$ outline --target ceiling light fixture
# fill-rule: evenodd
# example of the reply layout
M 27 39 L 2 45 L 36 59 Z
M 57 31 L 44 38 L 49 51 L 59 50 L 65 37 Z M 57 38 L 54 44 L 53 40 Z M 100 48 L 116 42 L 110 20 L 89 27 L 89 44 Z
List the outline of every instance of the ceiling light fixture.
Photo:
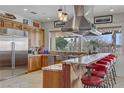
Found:
M 58 9 L 58 17 L 60 21 L 66 22 L 68 18 L 68 14 L 66 13 L 66 9 L 64 5 L 64 9 L 63 9 L 61 7 Z M 64 11 L 63 11 L 64 10 Z
M 38 14 L 36 12 L 32 11 L 29 13 L 34 14 Z
M 50 20 L 50 18 L 47 19 Z
M 60 18 L 61 17 L 63 12 L 62 9 L 58 9 L 58 17 Z
M 24 11 L 28 11 L 29 10 L 25 8 Z
M 110 12 L 113 12 L 114 10 L 115 9 L 110 9 Z
M 66 22 L 68 18 L 68 14 L 66 13 L 64 13 L 64 16 L 63 21 Z
M 63 21 L 64 17 L 64 13 L 62 13 L 62 14 L 59 18 L 60 21 Z

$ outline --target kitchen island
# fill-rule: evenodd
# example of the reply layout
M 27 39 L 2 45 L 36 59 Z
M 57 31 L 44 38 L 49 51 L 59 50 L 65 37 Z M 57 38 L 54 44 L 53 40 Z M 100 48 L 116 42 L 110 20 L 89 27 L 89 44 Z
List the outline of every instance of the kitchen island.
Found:
M 58 64 L 56 64 L 45 67 L 42 68 L 43 72 L 43 82 L 42 80 L 43 84 L 43 88 L 63 88 L 64 86 L 63 79 L 64 81 L 63 76 L 62 64 L 60 63 Z
M 61 61 L 66 60 L 69 58 L 83 56 L 81 55 L 86 55 L 86 53 L 82 52 L 62 52 L 50 51 L 49 54 L 29 54 L 28 57 L 28 72 L 30 72 L 34 71 L 39 70 L 43 67 L 55 64 L 61 63 Z
M 93 63 L 94 63 L 99 60 L 109 55 L 111 53 L 97 53 L 99 54 L 95 54 L 83 56 L 77 58 L 73 58 L 66 60 L 62 61 L 61 64 L 52 65 L 47 67 L 42 68 L 43 72 L 43 87 L 46 87 L 44 88 L 48 87 L 50 88 L 51 86 L 51 88 L 55 87 L 55 88 L 59 87 L 57 88 L 61 87 L 66 88 L 75 87 L 76 82 L 77 83 L 76 81 L 80 81 L 81 76 L 82 78 L 83 72 L 83 66 Z M 81 85 L 81 82 L 77 82 L 80 83 Z

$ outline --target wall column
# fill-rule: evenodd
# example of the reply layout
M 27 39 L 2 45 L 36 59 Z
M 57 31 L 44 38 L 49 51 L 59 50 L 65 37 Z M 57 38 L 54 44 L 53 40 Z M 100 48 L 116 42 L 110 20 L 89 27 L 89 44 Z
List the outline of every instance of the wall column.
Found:
M 56 51 L 56 34 L 54 32 L 50 32 L 50 51 Z
M 121 28 L 122 36 L 122 45 L 120 51 L 121 52 L 117 54 L 118 56 L 117 60 L 116 65 L 117 76 L 119 76 L 124 77 L 124 71 L 123 73 L 124 65 L 124 25 L 123 23 Z

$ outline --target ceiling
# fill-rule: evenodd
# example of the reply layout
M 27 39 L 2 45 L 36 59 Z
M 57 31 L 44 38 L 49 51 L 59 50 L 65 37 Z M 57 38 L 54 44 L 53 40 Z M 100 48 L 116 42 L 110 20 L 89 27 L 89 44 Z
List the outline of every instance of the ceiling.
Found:
M 0 5 L 0 10 L 2 10 L 8 12 L 12 14 L 12 13 L 18 15 L 31 19 L 35 20 L 48 21 L 49 21 L 48 18 L 50 18 L 50 20 L 54 20 L 57 19 L 57 11 L 60 6 L 54 5 L 2 5 L 4 6 Z M 66 6 L 66 9 L 69 15 L 73 15 L 73 11 L 72 13 L 73 6 Z M 32 11 L 37 13 L 38 14 L 33 14 L 29 13 Z M 24 9 L 28 9 L 28 11 L 24 11 Z
M 57 12 L 58 8 L 62 7 L 64 6 L 50 5 L 0 5 L 0 10 L 2 10 L 10 13 L 13 14 L 19 15 L 33 20 L 39 20 L 43 22 L 47 21 L 56 20 L 57 20 Z M 94 16 L 107 15 L 113 14 L 117 14 L 124 13 L 124 6 L 112 5 L 108 5 L 110 6 L 106 5 L 106 6 L 101 5 L 98 5 L 94 6 Z M 66 11 L 69 15 L 70 17 L 73 16 L 74 12 L 73 10 L 73 6 L 71 5 L 67 5 L 69 6 L 65 6 Z M 35 12 L 38 14 L 32 14 L 29 12 Z M 111 13 L 110 9 L 114 9 L 113 13 L 112 11 Z M 28 9 L 28 11 L 24 11 L 24 9 Z

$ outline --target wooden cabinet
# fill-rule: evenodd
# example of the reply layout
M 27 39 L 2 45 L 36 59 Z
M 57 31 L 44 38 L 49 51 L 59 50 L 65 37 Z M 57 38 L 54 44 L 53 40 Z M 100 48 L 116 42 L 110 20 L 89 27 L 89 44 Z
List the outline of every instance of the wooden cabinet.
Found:
M 29 40 L 28 39 L 29 45 L 29 47 L 39 47 L 43 45 L 44 45 L 44 30 L 40 28 L 35 27 L 27 25 L 28 24 L 23 24 L 19 22 L 8 19 L 2 18 L 0 16 L 0 27 L 3 28 L 1 27 L 6 28 L 10 28 L 19 30 L 26 31 L 28 32 L 28 36 Z
M 4 24 L 3 22 L 4 27 L 9 28 L 13 28 L 13 21 L 9 20 L 5 20 L 4 18 Z
M 28 70 L 29 72 L 41 69 L 41 56 L 30 56 L 28 60 Z
M 41 67 L 49 66 L 48 65 L 48 56 L 46 55 L 47 56 L 43 55 L 41 57 Z
M 22 30 L 24 31 L 28 31 L 29 32 L 33 30 L 34 28 L 31 26 L 24 24 L 23 23 Z
M 43 35 L 43 33 L 44 35 L 43 30 L 37 29 L 35 31 L 35 35 L 36 39 L 35 37 L 36 41 L 35 45 L 38 46 L 42 46 L 43 44 L 43 37 L 44 39 Z
M 63 88 L 64 87 L 63 76 L 63 72 L 59 70 L 56 71 L 52 70 L 54 71 L 50 70 L 43 70 L 43 88 Z
M 43 45 L 44 44 L 44 40 L 43 37 L 44 39 L 44 34 L 42 30 L 33 29 L 32 31 L 28 32 L 29 42 L 29 47 L 39 47 Z
M 43 67 L 48 66 L 48 56 L 44 55 L 32 55 L 34 56 L 29 56 L 28 59 L 28 70 L 29 72 L 41 69 Z
M 23 30 L 22 29 L 22 24 L 18 22 L 13 22 L 13 29 Z
M 39 36 L 38 41 L 40 46 L 44 45 L 44 31 L 45 30 L 41 29 L 40 30 L 38 33 Z
M 22 23 L 10 20 L 6 19 L 0 19 L 0 27 L 9 28 L 15 29 L 22 30 Z
M 29 47 L 35 47 L 35 38 L 34 35 L 35 37 L 34 33 L 35 34 L 33 30 L 29 32 L 28 33 L 28 41 Z
M 3 19 L 0 19 L 0 27 L 3 27 Z
M 2 21 L 0 21 L 0 27 L 2 27 Z

